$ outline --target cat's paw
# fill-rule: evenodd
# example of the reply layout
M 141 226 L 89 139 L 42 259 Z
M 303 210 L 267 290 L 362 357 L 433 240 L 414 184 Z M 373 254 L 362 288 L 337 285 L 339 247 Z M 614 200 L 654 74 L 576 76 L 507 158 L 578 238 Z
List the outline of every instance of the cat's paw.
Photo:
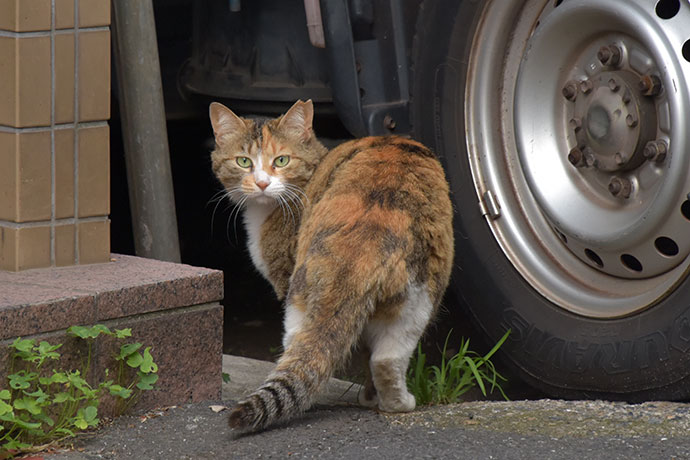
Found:
M 409 412 L 415 409 L 416 403 L 414 396 L 406 391 L 391 398 L 381 399 L 378 404 L 380 410 L 386 412 Z
M 358 400 L 359 404 L 365 407 L 372 408 L 377 407 L 379 403 L 378 398 L 376 391 L 373 387 L 371 388 L 363 387 L 358 394 Z

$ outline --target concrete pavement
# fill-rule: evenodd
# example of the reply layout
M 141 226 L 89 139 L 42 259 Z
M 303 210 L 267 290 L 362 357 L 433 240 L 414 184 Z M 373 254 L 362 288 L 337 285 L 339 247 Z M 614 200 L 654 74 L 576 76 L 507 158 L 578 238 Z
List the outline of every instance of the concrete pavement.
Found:
M 561 460 L 612 459 L 690 459 L 690 408 L 687 404 L 661 402 L 636 405 L 598 401 L 562 401 L 548 400 L 501 402 L 474 401 L 451 405 L 422 408 L 410 414 L 385 415 L 355 406 L 357 387 L 342 381 L 332 381 L 315 409 L 287 425 L 256 434 L 237 437 L 227 427 L 225 410 L 217 412 L 256 387 L 273 367 L 271 363 L 226 356 L 223 367 L 232 379 L 223 389 L 223 400 L 163 409 L 140 416 L 122 417 L 97 431 L 79 436 L 73 443 L 73 449 L 45 456 L 47 460 L 143 459 L 157 460 L 184 459 L 280 458 L 393 459 L 422 458 L 507 459 L 557 459 Z

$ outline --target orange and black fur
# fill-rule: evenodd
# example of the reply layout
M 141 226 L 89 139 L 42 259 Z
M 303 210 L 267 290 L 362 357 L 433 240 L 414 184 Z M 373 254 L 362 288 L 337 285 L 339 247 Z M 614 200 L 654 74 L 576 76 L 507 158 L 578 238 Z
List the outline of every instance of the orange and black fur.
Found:
M 224 106 L 213 102 L 210 113 L 217 146 L 212 155 L 213 171 L 224 186 L 228 197 L 243 207 L 250 254 L 258 270 L 270 281 L 278 297 L 285 300 L 284 353 L 265 383 L 230 412 L 230 426 L 245 430 L 257 430 L 296 416 L 310 407 L 316 391 L 349 356 L 351 350 L 360 340 L 370 353 L 369 378 L 359 402 L 386 411 L 410 411 L 416 403 L 406 388 L 405 377 L 409 359 L 429 321 L 433 318 L 450 277 L 453 253 L 452 210 L 443 169 L 431 151 L 418 142 L 400 137 L 369 137 L 347 142 L 328 152 L 312 133 L 313 105 L 299 100 L 284 116 L 263 123 L 240 118 Z

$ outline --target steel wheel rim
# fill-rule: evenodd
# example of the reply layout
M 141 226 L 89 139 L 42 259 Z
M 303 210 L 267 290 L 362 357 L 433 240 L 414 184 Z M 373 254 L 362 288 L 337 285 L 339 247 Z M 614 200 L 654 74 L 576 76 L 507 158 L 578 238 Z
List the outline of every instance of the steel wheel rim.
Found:
M 601 319 L 627 316 L 656 304 L 685 277 L 690 261 L 690 216 L 686 193 L 690 192 L 688 135 L 673 126 L 681 126 L 690 105 L 690 64 L 681 57 L 681 47 L 688 38 L 681 25 L 690 23 L 690 5 L 683 3 L 672 19 L 662 19 L 657 13 L 658 2 L 639 0 L 601 2 L 590 0 L 529 0 L 522 2 L 488 2 L 478 26 L 470 58 L 466 93 L 467 147 L 474 185 L 484 214 L 497 242 L 517 270 L 538 292 L 558 306 L 577 314 Z M 610 78 L 621 76 L 623 89 L 636 83 L 635 69 L 628 66 L 628 53 L 646 56 L 654 65 L 644 71 L 658 75 L 661 84 L 674 89 L 652 96 L 635 96 L 631 111 L 643 118 L 644 128 L 654 124 L 654 133 L 628 127 L 623 123 L 605 125 L 606 141 L 596 145 L 597 168 L 578 165 L 568 153 L 583 142 L 572 123 L 574 115 L 583 114 L 589 134 L 599 134 L 596 121 L 602 105 L 609 115 L 623 106 L 620 94 L 606 87 Z M 588 75 L 586 66 L 599 49 L 617 40 L 625 45 L 621 67 L 596 62 Z M 582 91 L 580 103 L 565 99 L 565 85 L 581 75 L 595 81 L 587 96 Z M 666 142 L 668 150 L 662 158 L 642 158 L 649 136 Z M 614 177 L 623 177 L 632 183 L 630 197 L 614 196 L 610 185 Z M 613 153 L 618 149 L 638 149 L 620 169 Z

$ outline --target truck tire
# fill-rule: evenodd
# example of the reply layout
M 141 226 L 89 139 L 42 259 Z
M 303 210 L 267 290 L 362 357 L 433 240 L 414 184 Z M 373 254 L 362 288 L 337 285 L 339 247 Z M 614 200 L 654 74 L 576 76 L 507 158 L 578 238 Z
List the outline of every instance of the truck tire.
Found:
M 690 397 L 690 228 L 690 130 L 686 128 L 690 113 L 690 3 L 677 0 L 450 0 L 425 2 L 420 10 L 413 49 L 412 119 L 416 137 L 437 151 L 446 169 L 455 206 L 456 265 L 450 294 L 469 308 L 470 316 L 490 341 L 497 341 L 508 328 L 512 331 L 501 352 L 504 359 L 528 383 L 558 398 L 603 398 L 632 401 L 656 399 L 680 400 Z

